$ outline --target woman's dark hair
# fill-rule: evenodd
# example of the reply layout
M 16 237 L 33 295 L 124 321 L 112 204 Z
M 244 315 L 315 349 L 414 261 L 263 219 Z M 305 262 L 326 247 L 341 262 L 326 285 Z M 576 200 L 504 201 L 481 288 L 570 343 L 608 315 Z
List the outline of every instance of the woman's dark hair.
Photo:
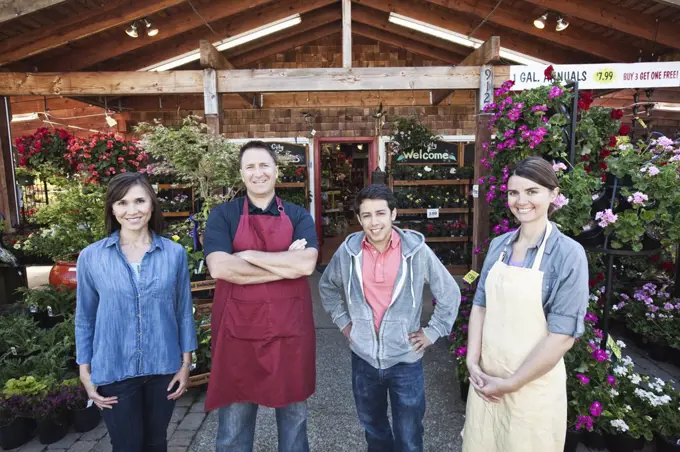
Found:
M 356 215 L 360 215 L 360 207 L 363 201 L 367 199 L 376 200 L 383 200 L 387 201 L 390 212 L 396 208 L 396 201 L 392 191 L 385 185 L 379 184 L 372 184 L 361 189 L 355 198 L 354 203 L 354 210 Z
M 242 164 L 242 159 L 245 152 L 251 149 L 260 149 L 264 150 L 268 152 L 272 158 L 276 166 L 277 163 L 277 157 L 276 152 L 272 149 L 270 145 L 262 141 L 256 140 L 252 140 L 243 145 L 240 149 L 239 158 L 239 166 L 243 165 Z
M 121 228 L 120 224 L 115 217 L 113 213 L 113 207 L 114 203 L 122 199 L 132 187 L 137 185 L 143 187 L 150 198 L 153 208 L 150 220 L 148 225 L 149 229 L 159 234 L 163 231 L 164 225 L 164 220 L 158 199 L 152 187 L 144 173 L 129 172 L 119 174 L 113 177 L 108 184 L 105 205 L 105 223 L 108 235 Z
M 524 178 L 532 181 L 542 186 L 547 188 L 551 191 L 559 187 L 557 177 L 551 163 L 541 157 L 535 156 L 531 156 L 517 163 L 512 175 Z M 551 204 L 548 210 L 550 216 L 558 208 Z

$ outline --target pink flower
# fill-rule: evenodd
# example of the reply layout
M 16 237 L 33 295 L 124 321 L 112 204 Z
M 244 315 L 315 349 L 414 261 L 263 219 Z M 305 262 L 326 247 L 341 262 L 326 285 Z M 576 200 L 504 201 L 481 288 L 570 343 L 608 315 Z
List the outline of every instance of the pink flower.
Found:
M 576 377 L 582 385 L 586 385 L 589 384 L 590 380 L 586 375 L 582 374 L 577 374 Z
M 616 386 L 616 379 L 615 377 L 610 375 L 610 376 L 607 377 L 607 382 L 612 386 Z
M 559 209 L 569 204 L 569 199 L 565 197 L 561 192 L 552 203 L 553 205 Z
M 588 431 L 593 431 L 593 418 L 590 416 L 578 416 L 576 422 L 575 429 L 577 430 L 581 430 L 579 429 L 584 428 Z
M 562 95 L 563 93 L 563 91 L 557 86 L 553 86 L 550 91 L 549 95 L 549 99 L 551 100 Z
M 553 170 L 556 172 L 562 171 L 566 171 L 567 170 L 567 166 L 564 163 L 560 162 L 553 165 Z
M 654 176 L 659 174 L 660 172 L 660 171 L 656 166 L 652 165 L 648 168 L 648 171 L 647 171 L 650 176 Z
M 462 346 L 455 351 L 456 356 L 460 357 L 466 355 L 467 351 L 467 347 L 466 346 Z
M 589 410 L 592 416 L 597 417 L 599 417 L 602 413 L 603 409 L 602 404 L 598 401 L 594 401 Z
M 609 359 L 606 351 L 599 349 L 599 348 L 592 352 L 592 354 L 593 358 L 597 360 L 599 362 L 603 362 Z
M 593 331 L 595 337 L 601 339 L 603 338 L 603 331 L 599 329 L 595 328 Z
M 595 324 L 598 322 L 598 318 L 595 314 L 588 312 L 585 316 L 584 318 L 585 322 Z
M 605 227 L 616 222 L 618 218 L 612 211 L 611 209 L 607 209 L 596 213 L 595 219 L 599 221 L 599 225 L 604 228 Z
M 628 202 L 639 205 L 644 206 L 645 201 L 648 201 L 648 197 L 647 195 L 639 191 L 630 196 L 627 198 Z

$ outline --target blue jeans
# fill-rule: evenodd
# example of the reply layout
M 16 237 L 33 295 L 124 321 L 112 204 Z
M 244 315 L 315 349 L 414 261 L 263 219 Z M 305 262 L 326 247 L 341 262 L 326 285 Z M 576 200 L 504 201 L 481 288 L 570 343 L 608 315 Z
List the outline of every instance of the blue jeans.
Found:
M 426 407 L 422 359 L 414 363 L 400 363 L 387 369 L 376 369 L 352 352 L 352 377 L 353 389 L 359 420 L 364 429 L 369 452 L 422 452 L 424 431 L 423 422 Z M 387 416 L 388 396 L 391 404 L 393 427 L 391 427 Z
M 218 409 L 219 421 L 216 444 L 216 452 L 252 452 L 253 448 L 256 420 L 258 405 L 253 403 L 235 403 Z M 309 452 L 309 447 L 307 433 L 307 401 L 295 403 L 276 409 L 276 415 L 278 434 L 278 452 Z
M 113 452 L 167 452 L 167 430 L 175 405 L 175 400 L 167 400 L 168 393 L 167 388 L 174 375 L 156 375 L 132 378 L 101 386 L 97 388 L 99 394 L 105 397 L 118 396 L 118 403 L 113 405 L 113 409 L 103 409 L 102 413 L 111 441 Z

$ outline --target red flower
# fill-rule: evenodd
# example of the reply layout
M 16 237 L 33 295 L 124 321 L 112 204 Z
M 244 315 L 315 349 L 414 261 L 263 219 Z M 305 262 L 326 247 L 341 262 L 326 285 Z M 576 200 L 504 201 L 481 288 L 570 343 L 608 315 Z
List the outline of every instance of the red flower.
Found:
M 593 101 L 593 93 L 589 91 L 580 91 L 579 94 L 578 109 L 581 110 L 588 111 Z
M 601 180 L 602 182 L 606 182 L 607 180 L 607 176 L 606 174 L 602 174 L 601 176 Z
M 619 109 L 612 110 L 611 115 L 611 116 L 613 119 L 618 120 L 622 118 L 623 116 L 623 111 Z
M 553 76 L 554 68 L 552 64 L 545 69 L 544 74 L 546 80 L 553 80 Z
M 24 167 L 26 167 L 28 162 L 29 161 L 25 158 L 23 157 L 19 159 L 19 166 Z
M 611 151 L 605 148 L 605 149 L 602 150 L 599 155 L 600 159 L 602 159 L 606 158 L 611 155 Z
M 618 133 L 619 136 L 625 136 L 629 134 L 630 132 L 630 126 L 626 125 L 621 125 L 621 126 Z
M 590 173 L 592 170 L 590 165 L 586 165 L 585 164 L 584 169 L 587 173 Z
M 617 143 L 617 141 L 616 136 L 610 136 L 610 137 L 608 145 L 610 147 L 615 147 Z
M 601 170 L 606 171 L 608 168 L 607 164 L 604 162 L 600 162 L 599 165 L 600 169 L 603 169 Z

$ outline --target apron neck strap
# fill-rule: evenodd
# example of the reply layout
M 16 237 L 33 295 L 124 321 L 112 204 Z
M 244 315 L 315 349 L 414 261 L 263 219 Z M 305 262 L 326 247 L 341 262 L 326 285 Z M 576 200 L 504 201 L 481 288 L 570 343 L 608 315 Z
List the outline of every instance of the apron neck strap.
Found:
M 545 234 L 541 244 L 537 252 L 537 254 L 532 267 L 533 270 L 539 270 L 541 264 L 545 249 L 548 239 L 553 227 L 551 222 L 548 220 Z

